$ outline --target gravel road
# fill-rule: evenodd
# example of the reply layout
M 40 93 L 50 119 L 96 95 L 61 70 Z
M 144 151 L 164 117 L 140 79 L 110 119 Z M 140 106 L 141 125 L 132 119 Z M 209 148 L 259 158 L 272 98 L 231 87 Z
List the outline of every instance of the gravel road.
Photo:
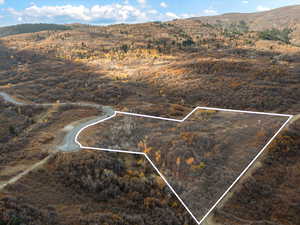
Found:
M 104 106 L 96 104 L 84 103 L 52 103 L 54 104 L 48 103 L 41 104 L 37 103 L 32 103 L 28 104 L 17 100 L 8 94 L 4 92 L 0 92 L 0 96 L 6 101 L 13 104 L 18 105 L 28 105 L 47 106 L 58 105 L 56 104 L 64 105 L 68 105 L 86 107 L 94 107 L 94 108 L 102 110 L 103 114 L 100 116 L 95 117 L 91 118 L 86 118 L 68 125 L 64 128 L 65 134 L 63 141 L 57 148 L 59 151 L 68 152 L 75 151 L 80 149 L 80 147 L 75 141 L 76 136 L 79 131 L 83 128 L 95 123 L 100 120 L 102 120 L 113 115 L 114 114 L 114 110 L 110 107 L 108 106 Z

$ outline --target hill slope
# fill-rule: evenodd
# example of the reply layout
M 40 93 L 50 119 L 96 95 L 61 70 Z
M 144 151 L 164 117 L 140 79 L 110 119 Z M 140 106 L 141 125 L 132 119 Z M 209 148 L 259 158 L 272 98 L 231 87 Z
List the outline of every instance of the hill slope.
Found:
M 0 90 L 25 101 L 40 102 L 90 102 L 111 106 L 117 110 L 166 117 L 183 117 L 189 109 L 199 106 L 206 106 L 230 109 L 296 114 L 300 113 L 300 48 L 280 41 L 260 40 L 257 31 L 242 31 L 228 35 L 222 27 L 201 22 L 202 17 L 168 22 L 156 22 L 140 24 L 123 24 L 108 26 L 95 26 L 72 24 L 70 30 L 41 31 L 0 38 Z M 114 224 L 126 224 L 145 225 L 150 224 L 195 225 L 178 200 L 166 193 L 160 182 L 155 182 L 157 175 L 146 169 L 145 163 L 129 156 L 107 156 L 103 153 L 87 152 L 80 151 L 73 153 L 59 155 L 43 168 L 32 173 L 5 189 L 5 194 L 0 193 L 0 221 L 10 221 L 16 217 L 35 225 L 48 223 L 50 225 L 65 224 L 69 225 Z M 299 147 L 299 123 L 296 131 L 284 133 L 261 161 L 262 167 L 247 180 L 233 194 L 232 198 L 219 209 L 215 217 L 223 225 L 253 225 L 279 224 L 283 225 L 300 224 L 298 197 L 294 197 L 297 193 L 289 190 L 289 186 L 296 190 L 299 185 L 299 167 L 297 151 Z M 91 116 L 91 110 L 70 110 L 61 113 L 52 111 L 46 119 L 41 120 L 39 129 L 29 131 L 25 138 L 28 144 L 21 146 L 25 142 L 22 138 L 29 123 L 22 122 L 6 124 L 2 133 L 13 146 L 0 147 L 0 152 L 7 161 L 8 151 L 11 159 L 8 166 L 21 168 L 42 156 L 45 151 L 53 152 L 55 144 L 67 124 Z M 28 117 L 22 110 L 14 107 L 9 108 L 2 103 L 4 109 L 0 116 L 5 120 L 9 117 L 12 121 Z M 7 171 L 7 162 L 0 158 L 0 171 Z M 57 215 L 57 220 L 52 216 L 53 222 L 49 221 L 48 213 Z M 239 21 L 243 14 L 233 14 L 232 17 Z M 253 14 L 247 15 L 244 20 L 248 23 Z M 45 142 L 45 137 L 54 137 L 53 141 Z M 263 203 L 264 208 L 256 207 L 256 202 Z M 195 137 L 182 133 L 190 140 Z M 104 178 L 105 174 L 113 174 L 113 177 Z M 124 168 L 123 173 L 119 173 L 120 168 Z M 16 138 L 15 130 L 20 133 Z M 102 199 L 103 195 L 110 199 Z
M 26 33 L 30 33 L 42 31 L 47 30 L 70 30 L 71 28 L 67 26 L 63 25 L 53 24 L 45 24 L 39 23 L 41 24 L 23 24 L 11 26 L 4 27 L 0 27 L 0 37 L 1 37 L 18 34 Z
M 293 42 L 299 44 L 300 42 L 300 5 L 295 5 L 293 6 L 289 6 L 275 9 L 268 11 L 261 12 L 255 13 L 232 13 L 215 16 L 199 17 L 195 18 L 191 18 L 191 20 L 199 20 L 204 23 L 215 24 L 219 24 L 219 23 L 227 25 L 233 23 L 237 23 L 242 20 L 246 22 L 250 26 L 250 30 L 259 31 L 272 28 L 282 29 L 287 27 L 294 29 L 293 36 Z

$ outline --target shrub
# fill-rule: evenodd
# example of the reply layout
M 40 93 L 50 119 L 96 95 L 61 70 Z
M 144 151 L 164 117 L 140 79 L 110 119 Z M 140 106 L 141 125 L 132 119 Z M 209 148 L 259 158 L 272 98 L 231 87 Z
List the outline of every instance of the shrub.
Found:
M 232 23 L 227 27 L 224 29 L 223 34 L 227 37 L 234 37 L 239 36 L 245 33 L 249 32 L 249 27 L 245 21 L 242 20 L 238 23 Z
M 268 29 L 260 32 L 259 34 L 259 38 L 265 40 L 272 40 L 284 42 L 284 43 L 289 44 L 290 42 L 290 35 L 292 31 L 293 30 L 289 28 L 285 28 L 281 30 L 274 28 L 270 29 Z
M 123 44 L 121 47 L 121 50 L 126 53 L 129 51 L 129 46 L 127 44 Z
M 22 223 L 21 219 L 17 217 L 13 216 L 10 220 L 6 222 L 0 219 L 0 225 L 21 225 Z
M 195 44 L 195 43 L 192 39 L 188 38 L 188 39 L 183 41 L 182 44 L 184 47 L 189 47 Z
M 238 28 L 240 32 L 245 33 L 249 32 L 249 27 L 245 21 L 243 20 L 241 20 L 237 26 L 237 28 Z

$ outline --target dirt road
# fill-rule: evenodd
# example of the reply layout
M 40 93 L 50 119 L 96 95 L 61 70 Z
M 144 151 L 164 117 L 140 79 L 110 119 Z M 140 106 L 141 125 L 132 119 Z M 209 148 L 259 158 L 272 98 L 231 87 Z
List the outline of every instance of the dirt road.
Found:
M 91 118 L 86 118 L 82 120 L 74 122 L 68 125 L 63 129 L 65 134 L 63 141 L 60 145 L 56 146 L 57 151 L 70 152 L 80 150 L 80 147 L 75 140 L 77 135 L 83 128 L 95 123 L 96 122 L 104 119 L 114 114 L 114 110 L 108 106 L 104 106 L 96 104 L 82 103 L 47 103 L 43 104 L 31 103 L 26 103 L 18 100 L 8 94 L 4 92 L 0 92 L 0 96 L 6 101 L 13 104 L 22 106 L 29 105 L 47 106 L 58 105 L 68 105 L 86 107 L 93 107 L 97 109 L 102 109 L 103 115 Z M 7 185 L 12 184 L 16 182 L 21 178 L 26 175 L 31 171 L 42 166 L 43 165 L 48 162 L 48 160 L 56 153 L 54 152 L 42 160 L 29 167 L 18 175 L 3 183 L 0 183 L 0 191 L 4 189 Z

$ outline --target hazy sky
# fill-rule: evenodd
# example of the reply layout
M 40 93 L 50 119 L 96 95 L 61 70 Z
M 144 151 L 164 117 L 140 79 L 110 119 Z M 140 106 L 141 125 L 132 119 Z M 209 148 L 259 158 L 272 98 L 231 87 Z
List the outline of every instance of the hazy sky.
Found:
M 177 18 L 183 18 L 195 16 L 201 16 L 214 15 L 232 12 L 251 12 L 262 11 L 284 6 L 296 4 L 300 4 L 300 0 L 185 0 L 95 0 L 0 0 L 0 26 L 21 23 L 33 23 L 37 22 L 58 23 L 71 23 L 78 22 L 82 23 L 101 24 L 126 23 L 132 23 L 149 21 L 170 20 Z

